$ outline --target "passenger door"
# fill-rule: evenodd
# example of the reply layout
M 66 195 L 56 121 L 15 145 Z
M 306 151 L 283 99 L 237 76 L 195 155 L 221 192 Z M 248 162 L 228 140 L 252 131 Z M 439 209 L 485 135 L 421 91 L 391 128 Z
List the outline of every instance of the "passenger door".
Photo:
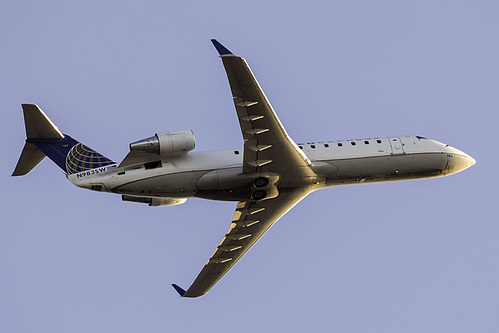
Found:
M 405 154 L 405 153 L 402 142 L 401 141 L 399 137 L 393 137 L 389 138 L 392 151 L 392 155 L 396 155 Z

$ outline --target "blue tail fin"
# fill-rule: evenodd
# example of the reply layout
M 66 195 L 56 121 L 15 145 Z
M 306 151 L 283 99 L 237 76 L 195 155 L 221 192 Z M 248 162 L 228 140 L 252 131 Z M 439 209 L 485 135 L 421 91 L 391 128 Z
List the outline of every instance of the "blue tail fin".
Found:
M 32 143 L 63 170 L 68 174 L 78 173 L 84 171 L 93 169 L 104 166 L 115 164 L 116 163 L 88 147 L 74 139 L 68 135 L 64 135 L 64 138 L 60 139 L 29 139 L 25 141 L 28 143 Z
M 23 109 L 27 136 L 26 143 L 13 175 L 14 176 L 25 175 L 39 163 L 46 156 L 49 158 L 68 174 L 71 174 L 93 169 L 104 166 L 115 164 L 116 163 L 67 135 L 62 134 L 57 128 L 37 105 L 27 104 L 22 104 Z

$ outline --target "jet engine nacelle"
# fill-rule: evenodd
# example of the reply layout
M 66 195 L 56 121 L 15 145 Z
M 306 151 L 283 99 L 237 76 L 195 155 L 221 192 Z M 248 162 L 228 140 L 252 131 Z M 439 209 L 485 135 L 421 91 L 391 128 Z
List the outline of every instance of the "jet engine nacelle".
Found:
M 130 146 L 130 151 L 144 152 L 149 153 L 155 153 L 163 157 L 173 157 L 185 154 L 195 148 L 195 140 L 193 132 L 190 130 L 180 130 L 178 131 L 174 131 L 158 133 L 151 137 L 131 143 Z
M 142 203 L 148 204 L 148 205 L 152 207 L 169 206 L 179 205 L 184 203 L 188 200 L 185 198 L 167 198 L 145 197 L 140 197 L 124 195 L 122 197 L 123 202 L 124 201 Z

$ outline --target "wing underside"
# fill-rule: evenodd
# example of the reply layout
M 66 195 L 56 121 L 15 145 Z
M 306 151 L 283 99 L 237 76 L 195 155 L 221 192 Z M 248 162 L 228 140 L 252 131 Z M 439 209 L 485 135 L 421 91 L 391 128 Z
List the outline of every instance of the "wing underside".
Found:
M 232 95 L 244 142 L 244 162 L 243 169 L 244 173 L 251 173 L 265 171 L 278 173 L 284 176 L 292 176 L 296 175 L 313 177 L 314 175 L 310 168 L 310 161 L 289 136 L 276 114 L 244 58 L 231 54 L 221 54 L 222 61 L 225 67 Z
M 237 204 L 236 210 L 229 230 L 211 257 L 188 290 L 186 291 L 176 285 L 173 285 L 182 297 L 197 297 L 207 293 L 263 235 L 277 220 L 309 193 L 308 185 L 314 181 L 316 174 L 310 169 L 310 161 L 290 137 L 289 137 L 245 60 L 241 57 L 235 55 L 215 40 L 212 40 L 221 57 L 226 71 L 242 133 L 244 141 L 243 174 L 262 175 L 276 174 L 280 184 L 278 194 L 271 199 L 242 201 Z
M 304 197 L 309 193 L 304 189 L 299 190 L 295 190 L 287 192 L 283 192 L 276 198 L 259 202 L 251 201 L 238 202 L 229 230 L 209 260 L 205 265 L 193 283 L 182 297 L 197 297 L 206 294 L 236 263 L 260 238 L 275 222 Z

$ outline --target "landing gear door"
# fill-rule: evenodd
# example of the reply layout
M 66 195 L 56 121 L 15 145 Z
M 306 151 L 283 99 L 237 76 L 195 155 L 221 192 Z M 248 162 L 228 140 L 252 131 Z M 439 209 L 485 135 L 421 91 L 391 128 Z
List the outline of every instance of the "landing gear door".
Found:
M 390 138 L 389 138 L 392 151 L 392 155 L 398 155 L 405 154 L 404 148 L 402 143 L 399 137 L 392 137 Z

